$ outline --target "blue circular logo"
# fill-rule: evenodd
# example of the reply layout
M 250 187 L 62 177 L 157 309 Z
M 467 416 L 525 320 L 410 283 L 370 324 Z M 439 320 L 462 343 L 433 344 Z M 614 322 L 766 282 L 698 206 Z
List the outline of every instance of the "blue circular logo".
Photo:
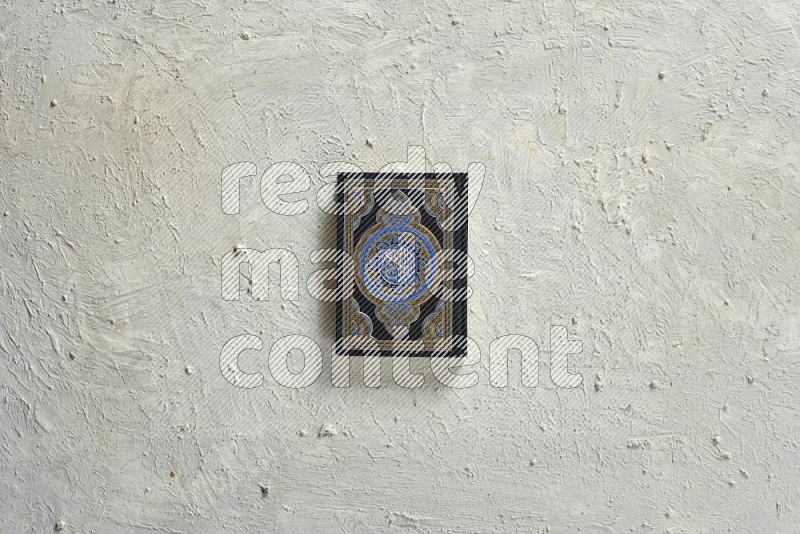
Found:
M 379 230 L 365 242 L 359 257 L 359 274 L 367 290 L 377 299 L 384 302 L 405 303 L 416 299 L 432 286 L 436 270 L 435 249 L 426 237 L 417 230 L 406 226 L 393 226 Z

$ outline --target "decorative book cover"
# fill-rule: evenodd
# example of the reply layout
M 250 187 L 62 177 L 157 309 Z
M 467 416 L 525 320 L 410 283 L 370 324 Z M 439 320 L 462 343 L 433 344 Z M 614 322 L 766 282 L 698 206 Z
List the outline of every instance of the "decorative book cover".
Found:
M 339 173 L 338 178 L 337 200 L 342 209 L 337 224 L 337 247 L 342 252 L 337 285 L 336 320 L 337 354 L 396 356 L 463 356 L 466 352 L 467 320 L 467 173 L 419 174 Z

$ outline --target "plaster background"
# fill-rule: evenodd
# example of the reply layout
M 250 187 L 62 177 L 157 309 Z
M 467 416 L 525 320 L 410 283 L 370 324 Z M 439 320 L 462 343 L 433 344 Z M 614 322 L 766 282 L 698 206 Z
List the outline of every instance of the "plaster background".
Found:
M 798 85 L 800 5 L 791 1 L 658 2 L 396 2 L 32 2 L 13 0 L 0 5 L 0 515 L 3 532 L 48 532 L 61 520 L 66 532 L 795 532 L 800 521 L 798 382 L 800 221 Z M 316 384 L 299 392 L 278 386 L 268 375 L 266 352 L 278 337 L 301 332 L 319 341 L 327 355 L 330 338 L 329 306 L 312 299 L 302 284 L 299 302 L 281 302 L 274 284 L 268 302 L 225 302 L 220 296 L 220 258 L 234 246 L 290 248 L 299 258 L 302 282 L 314 269 L 308 254 L 332 243 L 334 218 L 316 207 L 320 164 L 346 160 L 368 171 L 405 158 L 407 145 L 424 145 L 430 163 L 444 161 L 460 172 L 472 161 L 486 164 L 487 178 L 470 219 L 470 252 L 475 264 L 468 328 L 483 353 L 478 387 L 458 391 L 437 387 L 429 374 L 422 389 L 331 387 L 328 365 Z M 230 162 L 253 161 L 261 174 L 272 162 L 300 162 L 312 175 L 309 211 L 293 218 L 270 213 L 259 199 L 258 179 L 243 180 L 241 215 L 224 215 L 220 210 L 219 173 Z M 514 372 L 506 390 L 490 387 L 487 361 L 490 340 L 506 334 L 528 334 L 544 352 L 539 388 L 523 388 Z M 549 325 L 563 323 L 584 346 L 576 361 L 585 381 L 578 390 L 557 389 L 548 378 Z M 266 372 L 265 386 L 249 391 L 231 387 L 219 373 L 219 352 L 226 339 L 244 332 L 261 336 L 265 349 L 242 356 L 243 368 Z

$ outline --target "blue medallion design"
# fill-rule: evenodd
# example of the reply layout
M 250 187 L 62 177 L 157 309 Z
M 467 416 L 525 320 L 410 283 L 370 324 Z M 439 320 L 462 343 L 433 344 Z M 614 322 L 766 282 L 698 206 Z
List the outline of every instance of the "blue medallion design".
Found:
M 425 266 L 425 261 L 419 258 L 420 242 L 415 242 L 411 245 L 401 243 L 400 233 L 395 233 L 390 240 L 379 242 L 376 247 L 379 252 L 376 258 L 376 267 L 379 271 L 381 277 L 388 286 L 397 286 L 406 285 L 413 282 L 415 286 L 420 286 L 419 271 Z
M 358 261 L 360 275 L 368 292 L 377 299 L 383 302 L 407 302 L 417 299 L 432 285 L 436 270 L 436 253 L 432 244 L 417 230 L 403 226 L 392 226 L 376 232 L 364 245 Z

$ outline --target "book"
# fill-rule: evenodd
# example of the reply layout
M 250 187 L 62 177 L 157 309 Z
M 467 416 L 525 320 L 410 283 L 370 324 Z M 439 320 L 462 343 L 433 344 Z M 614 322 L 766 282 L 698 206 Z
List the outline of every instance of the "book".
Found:
M 467 194 L 467 173 L 339 173 L 337 179 L 337 204 L 340 208 L 337 223 L 337 248 L 341 252 L 337 275 L 336 327 L 336 353 L 340 355 L 361 356 L 369 355 L 430 357 L 435 356 L 458 357 L 466 354 L 467 321 L 467 272 L 468 253 Z

